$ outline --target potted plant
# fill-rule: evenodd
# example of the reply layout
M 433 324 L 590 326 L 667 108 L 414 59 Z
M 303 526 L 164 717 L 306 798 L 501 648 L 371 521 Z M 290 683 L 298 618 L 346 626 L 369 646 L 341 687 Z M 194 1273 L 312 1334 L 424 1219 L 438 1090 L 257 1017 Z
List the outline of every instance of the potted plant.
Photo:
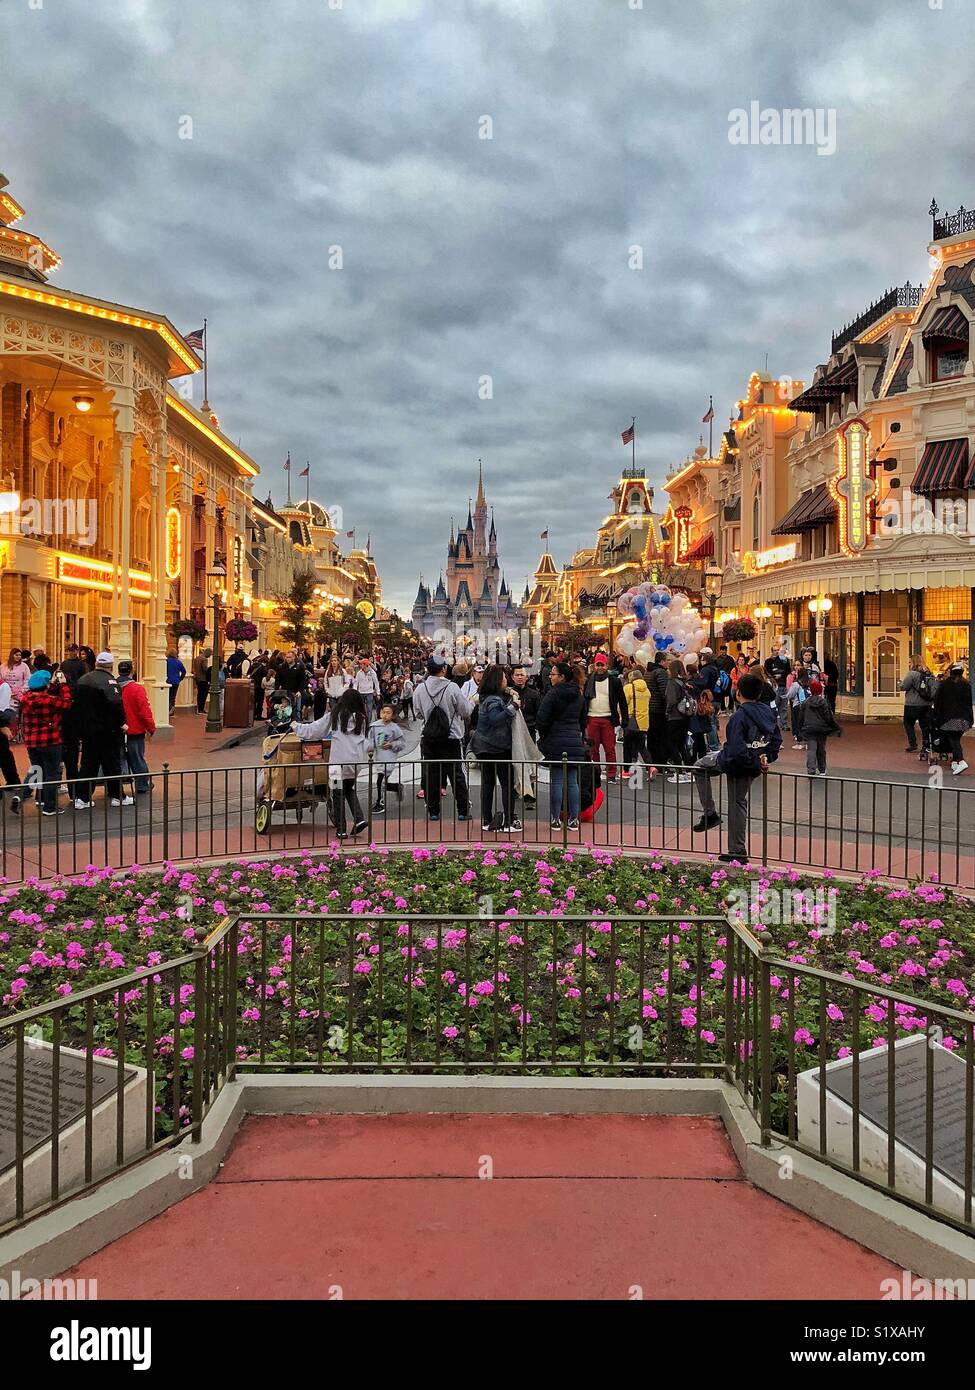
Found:
M 251 642 L 257 640 L 258 630 L 254 623 L 246 619 L 235 617 L 227 622 L 225 628 L 225 635 L 228 640 L 234 642 Z
M 202 642 L 207 635 L 207 629 L 200 623 L 194 619 L 188 618 L 176 619 L 171 625 L 170 630 L 174 639 L 188 638 L 195 642 Z
M 751 642 L 755 639 L 757 630 L 751 619 L 745 618 L 727 620 L 722 627 L 722 636 L 725 643 L 733 642 L 742 643 Z

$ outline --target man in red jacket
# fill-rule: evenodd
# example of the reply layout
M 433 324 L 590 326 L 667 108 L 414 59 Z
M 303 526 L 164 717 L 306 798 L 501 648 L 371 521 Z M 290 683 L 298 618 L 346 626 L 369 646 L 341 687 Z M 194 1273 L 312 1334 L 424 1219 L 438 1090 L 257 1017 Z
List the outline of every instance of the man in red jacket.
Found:
M 136 782 L 135 789 L 138 794 L 151 792 L 151 783 L 145 753 L 146 736 L 151 738 L 157 729 L 145 687 L 136 680 L 132 662 L 123 660 L 118 667 L 118 682 L 121 690 L 127 728 L 125 753 L 129 768 Z

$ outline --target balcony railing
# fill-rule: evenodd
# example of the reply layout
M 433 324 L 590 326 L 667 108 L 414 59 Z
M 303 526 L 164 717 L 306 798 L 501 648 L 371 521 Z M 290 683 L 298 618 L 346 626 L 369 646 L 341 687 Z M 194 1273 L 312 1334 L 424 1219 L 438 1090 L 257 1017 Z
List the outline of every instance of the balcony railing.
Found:
M 837 353 L 848 343 L 854 340 L 870 326 L 894 310 L 901 309 L 917 308 L 920 304 L 924 289 L 923 285 L 912 286 L 908 281 L 904 286 L 891 288 L 856 319 L 832 337 L 832 354 Z
M 968 232 L 975 231 L 975 208 L 970 209 L 960 206 L 956 212 L 942 214 L 935 201 L 929 210 L 932 217 L 932 240 L 936 242 Z

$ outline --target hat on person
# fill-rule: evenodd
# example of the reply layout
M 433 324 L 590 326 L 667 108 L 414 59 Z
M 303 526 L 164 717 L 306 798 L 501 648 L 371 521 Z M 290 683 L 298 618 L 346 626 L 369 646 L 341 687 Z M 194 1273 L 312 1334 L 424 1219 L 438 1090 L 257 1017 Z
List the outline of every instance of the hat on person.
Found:
M 437 654 L 432 654 L 427 661 L 427 670 L 429 675 L 437 675 L 441 673 L 447 664 L 445 657 Z
M 701 657 L 713 655 L 713 650 L 708 646 L 706 646 L 701 648 L 699 653 Z
M 110 651 L 103 651 L 96 656 L 96 665 L 103 666 L 110 666 L 114 665 L 115 659 L 113 655 Z
M 51 673 L 46 668 L 33 673 L 29 678 L 28 683 L 28 689 L 37 691 L 45 689 L 51 679 Z
M 121 676 L 132 675 L 134 670 L 133 663 L 128 660 L 119 661 L 118 668 L 118 674 Z
M 953 673 L 964 673 L 964 663 L 960 662 L 953 662 L 950 667 L 950 671 Z
M 608 665 L 608 659 L 604 653 L 598 653 L 594 659 L 594 665 L 600 666 L 604 666 Z
M 809 683 L 808 689 L 811 695 L 821 695 L 823 692 L 823 687 L 821 682 L 817 679 L 813 678 Z

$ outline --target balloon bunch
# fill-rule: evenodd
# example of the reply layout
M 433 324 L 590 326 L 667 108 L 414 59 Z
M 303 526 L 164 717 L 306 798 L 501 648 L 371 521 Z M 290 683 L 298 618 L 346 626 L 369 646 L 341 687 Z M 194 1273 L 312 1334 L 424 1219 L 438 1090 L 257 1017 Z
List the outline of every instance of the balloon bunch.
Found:
M 673 593 L 668 586 L 644 582 L 625 591 L 618 600 L 618 611 L 622 617 L 632 619 L 623 627 L 616 640 L 616 648 L 622 655 L 634 658 L 642 665 L 649 665 L 658 651 L 679 657 L 698 652 L 707 640 L 700 614 L 684 593 Z

